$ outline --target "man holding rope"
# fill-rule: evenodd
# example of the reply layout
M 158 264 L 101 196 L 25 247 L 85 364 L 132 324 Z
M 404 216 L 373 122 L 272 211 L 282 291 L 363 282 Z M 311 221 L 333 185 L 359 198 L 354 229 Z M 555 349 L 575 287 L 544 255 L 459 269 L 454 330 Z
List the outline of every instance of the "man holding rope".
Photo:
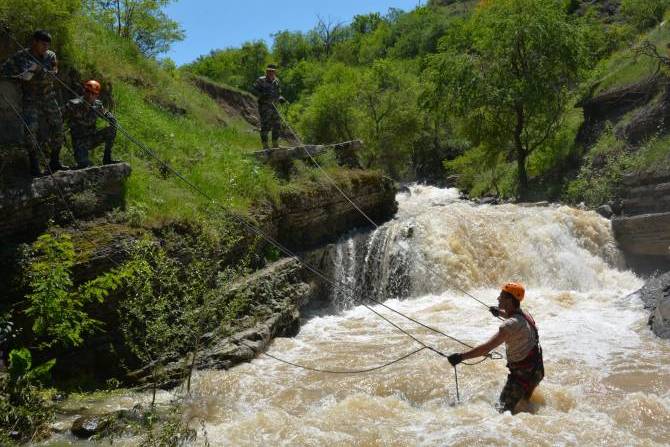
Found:
M 64 138 L 63 122 L 52 78 L 58 71 L 58 61 L 55 53 L 49 49 L 52 39 L 51 35 L 47 31 L 39 30 L 33 34 L 30 47 L 19 51 L 5 62 L 0 69 L 0 75 L 20 81 L 23 95 L 23 119 L 26 124 L 25 140 L 28 151 L 31 175 L 36 177 L 42 175 L 38 156 L 39 146 L 40 124 L 43 120 L 48 126 L 48 137 L 47 141 L 50 151 L 49 170 L 54 172 L 68 168 L 61 165 L 59 157 Z
M 266 75 L 258 78 L 255 82 L 252 89 L 258 98 L 258 108 L 260 117 L 261 125 L 260 135 L 263 149 L 269 149 L 268 142 L 268 133 L 272 131 L 272 147 L 277 149 L 281 128 L 281 118 L 275 104 L 277 102 L 282 103 L 286 101 L 281 94 L 280 82 L 276 75 L 277 66 L 273 64 L 269 64 L 266 69 Z
M 529 399 L 536 387 L 544 377 L 544 370 L 542 354 L 537 327 L 532 317 L 526 312 L 521 309 L 521 302 L 524 298 L 525 292 L 523 285 L 516 283 L 507 283 L 503 286 L 498 299 L 499 307 L 491 307 L 490 311 L 495 316 L 504 318 L 497 334 L 486 342 L 466 352 L 452 354 L 447 358 L 454 367 L 465 360 L 486 355 L 498 346 L 505 342 L 508 364 L 509 374 L 499 399 L 498 409 L 502 412 L 509 411 L 514 414 L 516 406 L 520 401 Z

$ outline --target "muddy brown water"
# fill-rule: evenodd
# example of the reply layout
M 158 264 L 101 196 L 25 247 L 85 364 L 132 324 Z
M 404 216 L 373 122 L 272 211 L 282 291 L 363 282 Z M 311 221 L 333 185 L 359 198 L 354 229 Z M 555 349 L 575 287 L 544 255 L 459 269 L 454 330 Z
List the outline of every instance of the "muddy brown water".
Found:
M 445 359 L 427 351 L 378 372 L 354 375 L 336 375 L 300 370 L 263 356 L 227 371 L 205 371 L 197 373 L 186 413 L 203 422 L 211 446 L 389 446 L 558 445 L 657 446 L 670 444 L 670 342 L 656 338 L 647 327 L 648 314 L 634 293 L 644 282 L 623 267 L 608 221 L 593 213 L 565 207 L 477 206 L 458 199 L 458 191 L 414 186 L 409 194 L 399 194 L 400 210 L 396 219 L 383 227 L 384 250 L 373 251 L 391 264 L 401 258 L 410 284 L 410 297 L 388 299 L 385 304 L 471 343 L 483 341 L 496 332 L 498 323 L 484 308 L 458 291 L 458 287 L 494 305 L 499 283 L 519 279 L 528 286 L 524 306 L 537 320 L 545 358 L 546 377 L 522 412 L 516 416 L 498 413 L 494 406 L 507 374 L 504 360 L 459 367 L 461 402 L 457 404 L 453 371 Z M 334 297 L 341 301 L 338 313 L 307 319 L 297 337 L 276 339 L 268 352 L 291 361 L 318 368 L 357 369 L 378 365 L 417 349 L 416 343 L 344 295 Z M 426 331 L 380 307 L 375 308 L 429 344 L 448 353 L 463 349 L 457 343 Z M 108 410 L 127 407 L 148 395 L 117 395 L 69 405 Z M 343 281 L 365 266 L 352 259 L 336 273 Z M 89 445 L 64 434 L 49 440 L 49 445 Z M 382 263 L 377 281 L 390 281 L 398 270 Z M 338 259 L 347 258 L 352 243 L 343 241 Z M 137 439 L 116 440 L 115 445 L 137 445 Z M 374 234 L 363 243 L 376 245 Z M 171 393 L 162 393 L 162 401 L 170 399 Z

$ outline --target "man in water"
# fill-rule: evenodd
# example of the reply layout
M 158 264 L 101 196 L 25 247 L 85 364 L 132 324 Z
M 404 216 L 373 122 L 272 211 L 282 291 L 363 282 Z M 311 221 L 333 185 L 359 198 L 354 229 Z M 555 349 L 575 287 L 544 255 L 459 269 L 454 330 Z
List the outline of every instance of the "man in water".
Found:
M 498 409 L 502 412 L 508 411 L 515 413 L 516 405 L 523 399 L 529 399 L 536 387 L 544 377 L 544 370 L 542 354 L 537 327 L 532 317 L 521 309 L 521 302 L 524 298 L 525 292 L 523 285 L 516 283 L 507 283 L 503 286 L 498 299 L 499 307 L 491 307 L 490 311 L 495 316 L 504 318 L 497 334 L 486 342 L 466 352 L 452 354 L 447 358 L 454 367 L 465 360 L 486 355 L 504 342 L 506 347 L 509 374 L 499 399 Z
M 258 107 L 261 124 L 260 137 L 264 149 L 269 149 L 268 142 L 268 133 L 272 131 L 272 147 L 277 149 L 281 126 L 281 120 L 277 109 L 275 103 L 280 102 L 286 102 L 281 94 L 280 83 L 276 75 L 276 65 L 270 63 L 266 69 L 266 75 L 258 78 L 255 82 L 252 89 L 258 98 Z
M 42 175 L 38 158 L 39 148 L 40 123 L 44 121 L 48 126 L 48 138 L 47 142 L 50 149 L 49 171 L 53 172 L 66 169 L 60 162 L 59 157 L 61 148 L 64 141 L 63 123 L 53 79 L 58 72 L 58 62 L 56 54 L 49 49 L 52 39 L 51 35 L 47 31 L 39 30 L 33 34 L 30 47 L 21 50 L 7 60 L 0 68 L 0 75 L 20 80 L 23 94 L 23 119 L 26 125 L 25 138 L 28 151 L 31 174 L 36 177 Z

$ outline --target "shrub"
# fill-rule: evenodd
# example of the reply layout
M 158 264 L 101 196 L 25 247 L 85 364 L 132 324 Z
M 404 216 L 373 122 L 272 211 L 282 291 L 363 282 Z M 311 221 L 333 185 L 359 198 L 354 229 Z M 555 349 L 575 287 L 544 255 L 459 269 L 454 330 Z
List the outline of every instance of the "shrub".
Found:
M 622 0 L 621 5 L 621 12 L 637 29 L 642 30 L 652 27 L 662 20 L 666 9 L 670 4 L 669 0 Z

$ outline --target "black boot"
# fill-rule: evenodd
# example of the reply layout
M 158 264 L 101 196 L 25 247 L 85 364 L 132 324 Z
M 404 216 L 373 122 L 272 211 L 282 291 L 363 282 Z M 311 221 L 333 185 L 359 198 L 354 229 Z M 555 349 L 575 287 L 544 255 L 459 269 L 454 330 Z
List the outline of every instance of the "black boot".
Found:
M 108 127 L 107 130 L 110 134 L 107 138 L 104 149 L 103 160 L 103 165 L 107 165 L 121 163 L 121 160 L 114 160 L 112 157 L 112 151 L 115 135 L 115 129 L 112 127 Z
M 29 156 L 30 173 L 32 177 L 39 177 L 43 176 L 43 172 L 41 170 L 40 166 L 39 161 L 36 155 L 31 153 Z
M 53 173 L 64 170 L 69 170 L 69 167 L 61 164 L 59 159 L 60 151 L 60 147 L 53 147 L 51 153 L 51 157 L 49 165 L 50 172 Z

